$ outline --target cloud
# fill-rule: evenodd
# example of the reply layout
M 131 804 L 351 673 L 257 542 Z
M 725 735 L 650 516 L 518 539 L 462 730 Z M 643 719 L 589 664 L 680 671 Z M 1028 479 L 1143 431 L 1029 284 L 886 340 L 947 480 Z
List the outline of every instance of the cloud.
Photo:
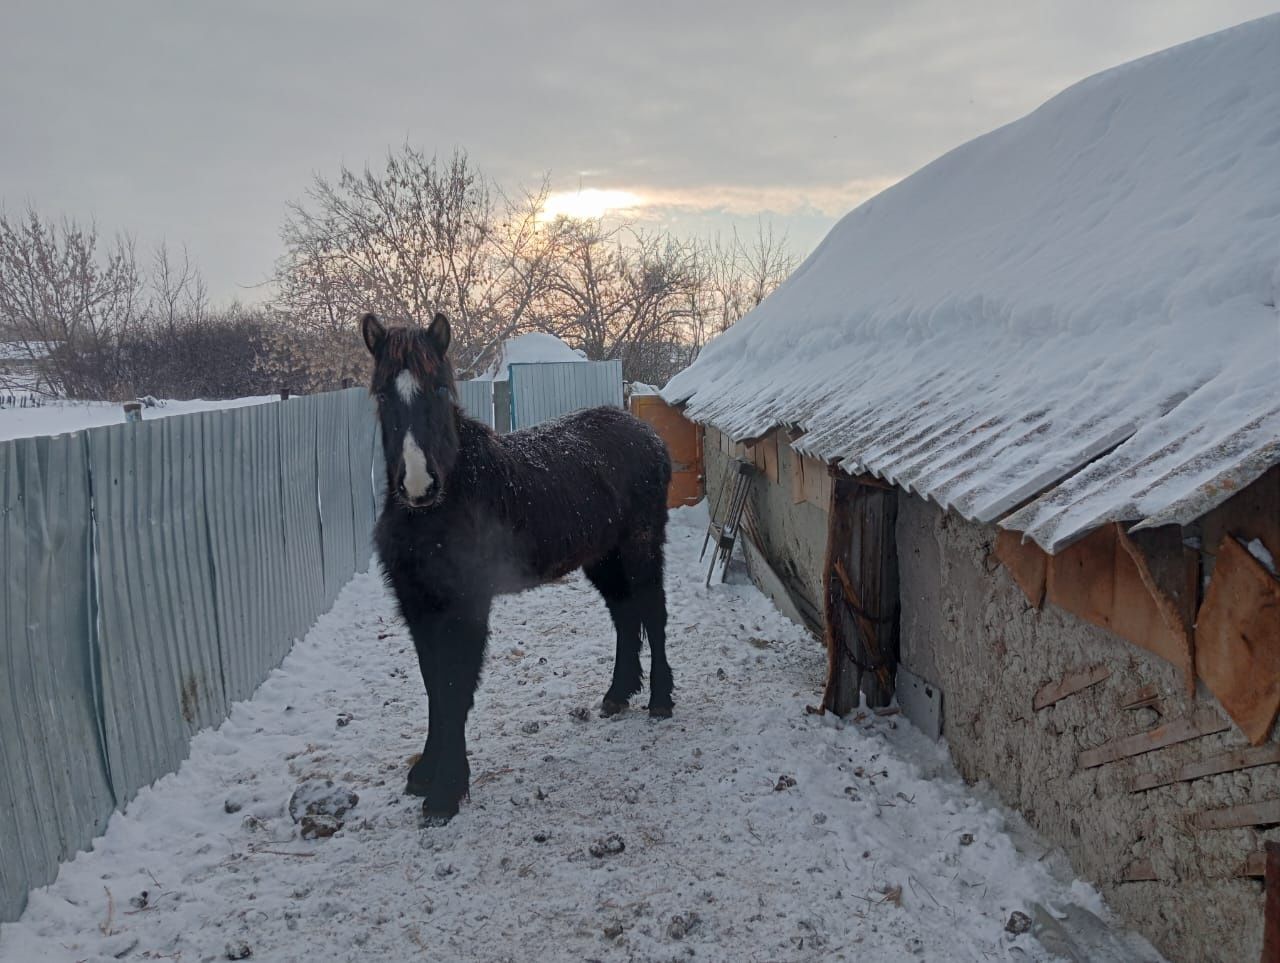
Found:
M 22 4 L 6 11 L 0 37 L 1 203 L 12 209 L 30 201 L 48 213 L 96 218 L 104 231 L 130 231 L 145 245 L 163 237 L 188 246 L 218 297 L 233 294 L 270 274 L 286 202 L 302 195 L 313 173 L 380 163 L 388 148 L 405 142 L 447 154 L 457 145 L 508 188 L 536 183 L 549 171 L 556 185 L 631 191 L 646 200 L 640 213 L 678 225 L 727 223 L 768 211 L 812 236 L 878 189 L 973 136 L 1017 118 L 1071 82 L 1113 64 L 1268 11 L 1274 0 L 1137 0 L 1117 6 L 1112 0 L 857 3 L 838 0 L 789 5 L 753 0 L 603 5 L 568 0 L 459 4 L 332 0 L 226 0 L 215 5 L 119 0 L 110 4 L 80 4 L 70 17 L 56 4 Z

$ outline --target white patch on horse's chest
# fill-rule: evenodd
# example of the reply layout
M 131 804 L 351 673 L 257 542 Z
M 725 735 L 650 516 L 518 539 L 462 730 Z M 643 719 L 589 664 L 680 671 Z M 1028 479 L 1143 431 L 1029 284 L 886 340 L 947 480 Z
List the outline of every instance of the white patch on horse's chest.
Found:
M 421 389 L 417 380 L 409 370 L 405 369 L 395 378 L 395 385 L 398 393 L 403 402 L 407 404 L 411 403 Z
M 407 496 L 411 498 L 420 498 L 426 495 L 436 483 L 427 468 L 426 456 L 414 438 L 413 431 L 408 431 L 405 437 L 402 454 L 405 470 L 403 485 Z

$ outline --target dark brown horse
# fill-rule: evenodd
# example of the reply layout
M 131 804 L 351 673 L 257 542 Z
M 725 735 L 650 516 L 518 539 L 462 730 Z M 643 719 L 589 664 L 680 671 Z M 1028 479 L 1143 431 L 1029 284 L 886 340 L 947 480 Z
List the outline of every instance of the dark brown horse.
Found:
M 537 586 L 580 567 L 604 598 L 616 629 L 616 662 L 602 708 L 605 715 L 621 711 L 643 683 L 640 656 L 643 632 L 651 649 L 650 715 L 671 716 L 673 681 L 665 650 L 666 611 L 662 565 L 671 463 L 664 443 L 650 427 L 621 410 L 603 407 L 577 412 L 541 426 L 501 436 L 461 412 L 448 353 L 451 326 L 442 314 L 428 328 L 386 327 L 371 313 L 362 320 L 363 337 L 374 359 L 372 390 L 378 400 L 386 470 L 386 499 L 374 535 L 379 558 L 412 636 L 428 697 L 428 732 L 423 754 L 410 770 L 406 792 L 425 796 L 424 810 L 430 817 L 451 818 L 470 786 L 464 729 L 480 676 L 493 597 Z

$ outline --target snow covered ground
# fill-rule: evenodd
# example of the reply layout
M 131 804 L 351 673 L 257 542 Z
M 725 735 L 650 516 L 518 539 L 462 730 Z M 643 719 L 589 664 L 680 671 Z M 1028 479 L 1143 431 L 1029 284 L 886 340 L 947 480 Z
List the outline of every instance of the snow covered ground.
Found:
M 1107 913 L 1092 888 L 1054 877 L 1055 862 L 1019 820 L 962 784 L 944 753 L 899 717 L 861 714 L 846 722 L 805 712 L 820 690 L 825 659 L 817 643 L 781 616 L 751 585 L 703 586 L 698 554 L 705 515 L 699 509 L 674 512 L 669 548 L 670 654 L 678 684 L 675 719 L 659 722 L 636 710 L 605 721 L 594 711 L 609 679 L 614 636 L 604 606 L 581 576 L 499 603 L 485 677 L 469 729 L 473 783 L 470 801 L 449 826 L 424 829 L 418 800 L 401 795 L 408 759 L 424 738 L 425 704 L 412 647 L 376 574 L 358 576 L 264 685 L 218 729 L 199 733 L 183 768 L 141 793 L 98 841 L 32 897 L 23 919 L 0 928 L 0 961 L 181 959 L 330 960 L 1038 960 L 1051 958 L 1032 936 L 1004 932 L 1012 912 L 1073 906 L 1071 920 Z M 293 790 L 309 779 L 330 779 L 360 797 L 331 838 L 303 839 L 288 811 Z M 1077 951 L 1078 960 L 1159 959 L 1144 942 L 1100 932 L 1110 946 Z M 590 849 L 615 834 L 619 845 Z
M 61 434 L 84 429 L 121 423 L 125 420 L 121 403 L 96 401 L 80 402 L 56 401 L 37 408 L 0 408 L 0 441 L 24 437 Z M 157 406 L 142 409 L 144 421 L 205 410 L 230 408 L 267 403 L 278 400 L 277 395 L 248 397 L 225 400 L 172 400 L 160 401 Z

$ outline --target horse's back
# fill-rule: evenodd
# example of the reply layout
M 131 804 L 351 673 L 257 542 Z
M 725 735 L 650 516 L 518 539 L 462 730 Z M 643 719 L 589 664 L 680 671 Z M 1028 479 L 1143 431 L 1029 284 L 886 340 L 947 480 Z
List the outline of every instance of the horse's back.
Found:
M 566 481 L 585 473 L 604 473 L 616 483 L 627 482 L 644 486 L 660 484 L 664 493 L 671 474 L 670 457 L 664 442 L 651 426 L 621 409 L 603 406 L 574 412 L 534 427 L 520 430 L 501 437 L 501 444 L 519 466 L 534 472 L 550 470 L 567 472 Z
M 665 531 L 667 491 L 671 475 L 670 457 L 664 442 L 650 426 L 620 409 L 603 407 L 574 412 L 538 426 L 501 436 L 500 443 L 508 458 L 511 484 L 508 503 L 509 521 L 527 536 L 526 546 L 539 578 L 554 577 L 600 558 L 614 550 L 623 540 L 640 536 L 662 543 Z

